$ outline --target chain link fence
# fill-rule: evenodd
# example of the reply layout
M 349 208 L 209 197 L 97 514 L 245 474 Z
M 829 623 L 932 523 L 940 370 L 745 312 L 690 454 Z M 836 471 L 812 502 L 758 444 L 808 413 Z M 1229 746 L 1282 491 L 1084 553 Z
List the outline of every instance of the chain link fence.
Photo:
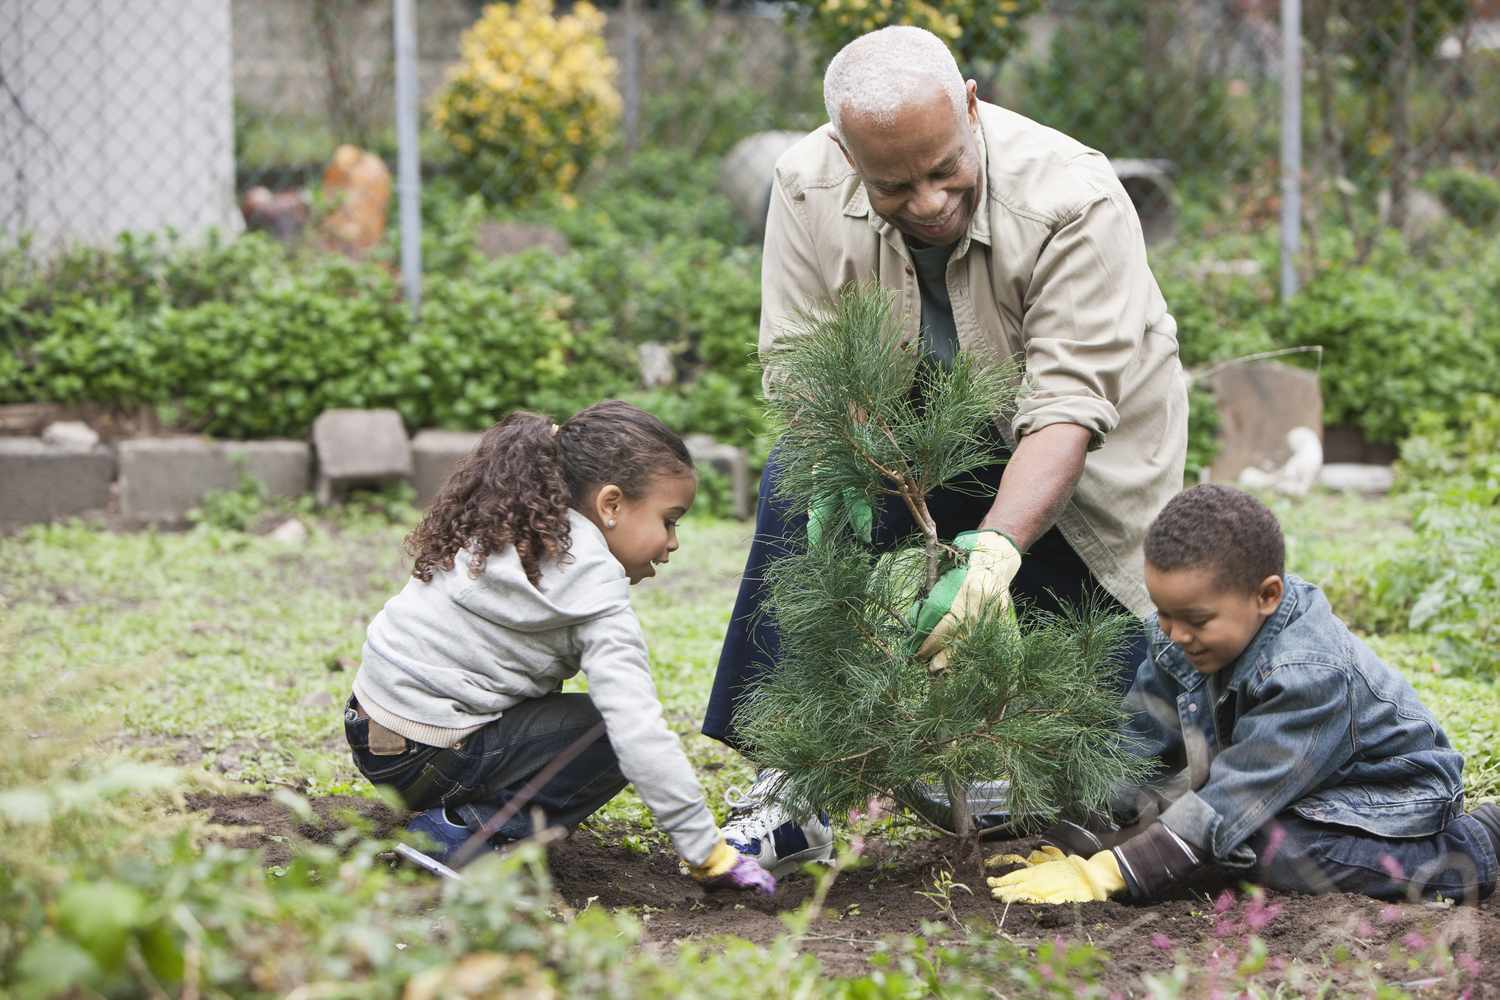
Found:
M 249 188 L 314 189 L 336 145 L 353 142 L 395 165 L 393 12 L 391 0 L 0 0 L 0 238 L 47 250 L 71 241 L 101 243 L 128 229 L 237 229 L 237 202 Z M 463 118 L 443 90 L 463 69 L 463 39 L 473 46 L 489 6 L 475 0 L 427 0 L 415 6 L 421 161 L 425 183 L 452 184 L 504 210 L 553 186 L 572 191 L 636 156 L 665 152 L 709 170 L 740 137 L 768 129 L 806 130 L 821 122 L 820 74 L 826 56 L 782 3 L 617 3 L 603 7 L 601 48 L 564 33 L 543 38 L 524 21 L 522 0 L 497 21 L 493 40 L 531 59 L 527 87 L 563 93 L 554 106 L 511 98 L 489 114 Z M 1172 177 L 1188 233 L 1275 228 L 1284 195 L 1280 162 L 1283 29 L 1280 0 L 1050 0 L 1025 19 L 1022 41 L 999 63 L 971 67 L 987 97 L 1067 132 L 1113 157 L 1158 162 Z M 1313 247 L 1323 226 L 1341 224 L 1368 240 L 1385 225 L 1418 225 L 1440 203 L 1462 212 L 1464 174 L 1495 177 L 1500 158 L 1500 0 L 1301 0 L 1302 224 Z M 472 78 L 475 86 L 515 96 L 513 80 Z M 559 19 L 583 15 L 581 7 L 558 7 Z

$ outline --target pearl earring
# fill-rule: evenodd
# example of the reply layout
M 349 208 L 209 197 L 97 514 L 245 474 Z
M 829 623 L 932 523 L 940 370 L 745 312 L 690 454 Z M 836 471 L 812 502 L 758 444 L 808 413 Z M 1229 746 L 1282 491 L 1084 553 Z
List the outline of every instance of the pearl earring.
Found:
M 615 527 L 616 523 L 614 519 L 610 519 L 605 522 L 607 527 L 611 528 Z

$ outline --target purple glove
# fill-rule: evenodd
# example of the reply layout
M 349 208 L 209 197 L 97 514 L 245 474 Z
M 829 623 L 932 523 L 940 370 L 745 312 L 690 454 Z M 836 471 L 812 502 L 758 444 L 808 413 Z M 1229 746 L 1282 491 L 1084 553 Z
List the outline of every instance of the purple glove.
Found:
M 730 869 L 720 875 L 702 880 L 702 886 L 711 891 L 724 889 L 745 890 L 753 890 L 767 896 L 773 895 L 776 888 L 776 879 L 753 859 L 744 855 L 739 855 Z

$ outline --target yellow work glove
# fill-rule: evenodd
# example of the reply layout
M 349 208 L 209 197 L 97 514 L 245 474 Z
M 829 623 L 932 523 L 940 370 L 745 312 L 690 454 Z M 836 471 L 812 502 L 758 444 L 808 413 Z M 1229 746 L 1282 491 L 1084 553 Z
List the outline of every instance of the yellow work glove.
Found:
M 974 533 L 963 580 L 946 613 L 931 630 L 918 649 L 918 658 L 933 659 L 942 651 L 961 622 L 991 600 L 998 600 L 1002 610 L 1010 606 L 1009 587 L 1020 566 L 1021 554 L 1015 544 L 1002 532 L 991 530 L 982 530 Z
M 1101 901 L 1125 890 L 1126 884 L 1112 851 L 1102 851 L 1087 859 L 1073 855 L 987 880 L 994 898 L 1007 903 L 1020 902 L 1054 904 L 1072 902 Z
M 1014 864 L 1033 867 L 1050 862 L 1064 859 L 1066 855 L 1062 850 L 1050 844 L 1046 844 L 1035 849 L 1025 856 L 1013 853 L 994 855 L 985 861 L 985 867 L 996 868 Z

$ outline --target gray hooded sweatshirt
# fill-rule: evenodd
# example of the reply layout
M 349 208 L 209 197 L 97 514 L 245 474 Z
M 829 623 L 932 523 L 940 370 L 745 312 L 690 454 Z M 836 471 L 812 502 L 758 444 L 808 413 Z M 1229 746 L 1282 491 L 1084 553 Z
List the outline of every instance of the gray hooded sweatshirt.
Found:
M 581 514 L 570 510 L 571 544 L 566 558 L 542 564 L 539 587 L 529 583 L 513 546 L 489 556 L 479 578 L 469 576 L 467 551 L 457 553 L 452 570 L 435 572 L 429 584 L 412 577 L 370 624 L 353 692 L 370 718 L 413 741 L 448 747 L 525 700 L 558 691 L 564 680 L 583 670 L 625 777 L 632 782 L 682 857 L 691 864 L 702 864 L 722 837 L 676 735 L 666 725 L 649 668 L 647 649 L 639 622 L 629 604 L 627 574 L 609 551 L 602 532 Z

